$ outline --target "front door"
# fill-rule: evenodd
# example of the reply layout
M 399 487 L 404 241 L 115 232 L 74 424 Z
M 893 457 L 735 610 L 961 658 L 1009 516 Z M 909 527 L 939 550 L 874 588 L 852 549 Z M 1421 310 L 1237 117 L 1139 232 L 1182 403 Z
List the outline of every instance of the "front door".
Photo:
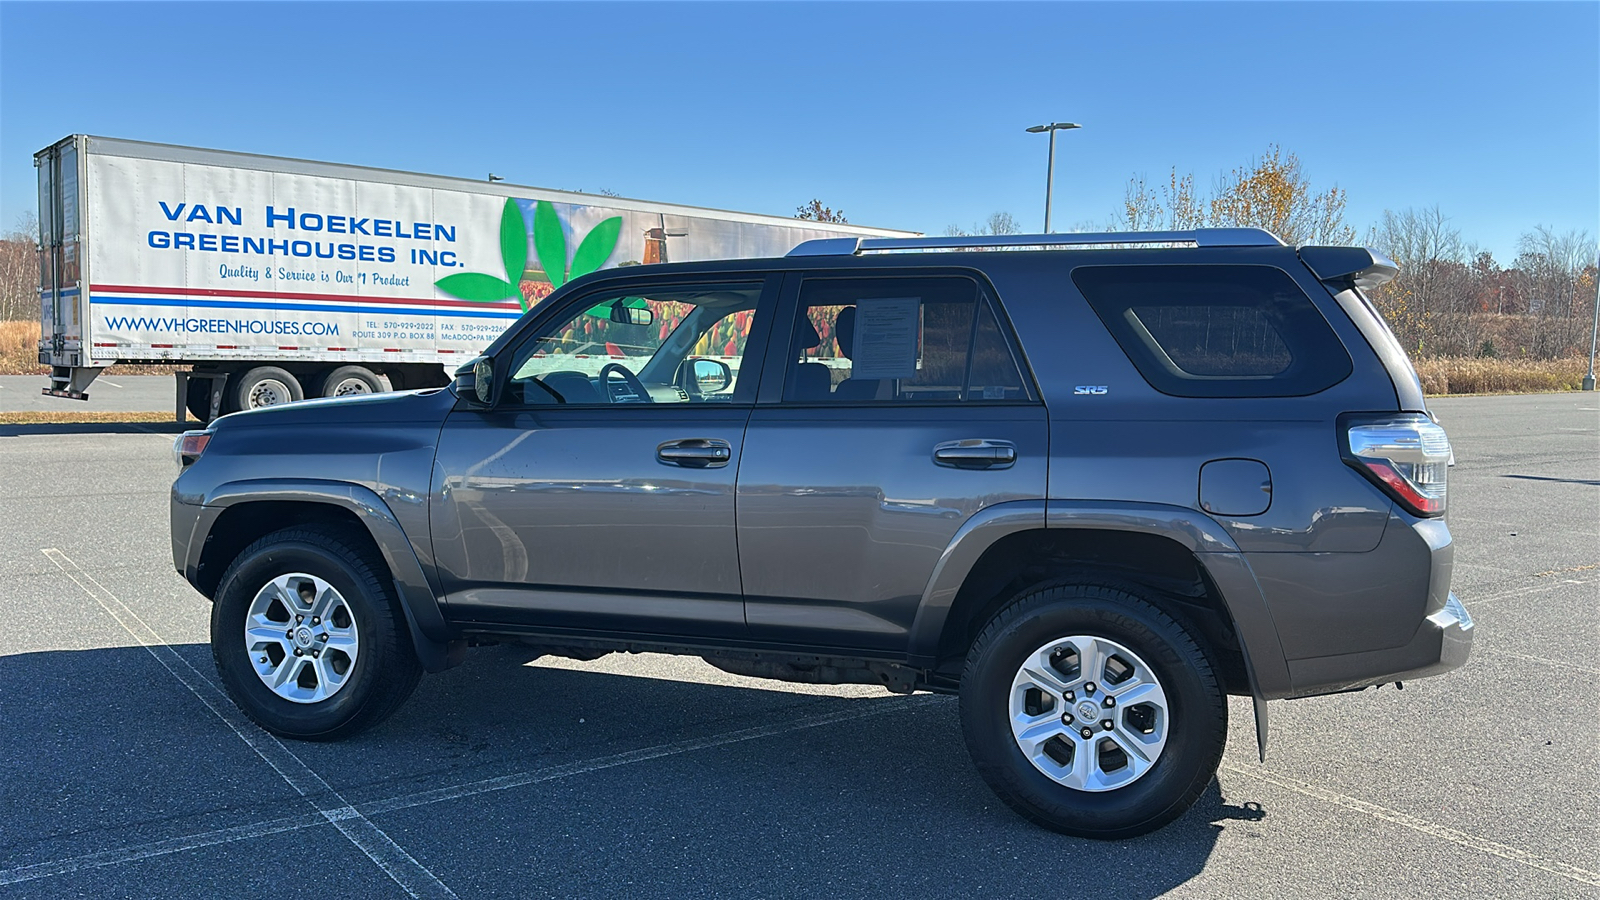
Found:
M 766 282 L 758 278 L 726 283 L 640 282 L 575 298 L 542 318 L 543 322 L 493 360 L 508 375 L 493 410 L 473 409 L 464 402 L 447 418 L 439 444 L 431 510 L 435 557 L 452 619 L 544 629 L 578 628 L 635 634 L 745 636 L 733 505 L 735 478 L 744 450 L 744 430 L 756 392 L 759 348 L 764 345 Z
M 1011 340 L 984 287 L 969 275 L 911 275 L 856 277 L 791 276 L 782 305 L 784 321 L 775 332 L 767 381 L 745 434 L 737 507 L 741 565 L 751 637 L 788 643 L 896 653 L 905 651 L 919 602 L 942 553 L 968 518 L 994 503 L 1045 498 L 1048 432 L 1045 411 L 1020 371 Z M 781 390 L 773 373 L 783 371 Z

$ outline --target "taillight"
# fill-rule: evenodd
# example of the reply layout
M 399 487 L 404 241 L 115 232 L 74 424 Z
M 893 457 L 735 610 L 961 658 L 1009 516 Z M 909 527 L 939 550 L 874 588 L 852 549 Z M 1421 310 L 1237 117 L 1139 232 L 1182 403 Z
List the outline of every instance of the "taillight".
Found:
M 199 458 L 204 451 L 212 435 L 210 431 L 187 431 L 182 434 L 174 441 L 173 450 L 174 459 L 180 469 L 185 468 Z
M 1349 415 L 1340 418 L 1344 441 L 1343 456 L 1346 462 L 1371 480 L 1414 515 L 1437 518 L 1445 513 L 1447 470 L 1453 454 L 1445 430 L 1422 414 L 1388 414 L 1371 416 Z

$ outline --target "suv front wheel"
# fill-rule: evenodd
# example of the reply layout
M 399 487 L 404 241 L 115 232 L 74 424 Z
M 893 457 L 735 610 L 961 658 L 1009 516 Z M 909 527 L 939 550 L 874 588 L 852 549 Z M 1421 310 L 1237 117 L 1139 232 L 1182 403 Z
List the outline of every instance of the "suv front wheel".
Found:
M 240 553 L 224 575 L 214 600 L 211 622 L 212 653 L 228 695 L 253 721 L 275 734 L 301 739 L 328 740 L 348 736 L 382 721 L 403 703 L 420 680 L 421 668 L 396 609 L 383 564 L 363 541 L 340 529 L 298 527 L 279 531 L 257 540 Z
M 1214 777 L 1226 737 L 1227 699 L 1203 650 L 1177 622 L 1144 599 L 1118 587 L 1075 583 L 1024 592 L 1001 610 L 980 633 L 968 654 L 959 703 L 967 747 L 981 775 L 1002 800 L 1030 820 L 1069 835 L 1106 839 L 1130 837 L 1158 829 L 1188 810 Z

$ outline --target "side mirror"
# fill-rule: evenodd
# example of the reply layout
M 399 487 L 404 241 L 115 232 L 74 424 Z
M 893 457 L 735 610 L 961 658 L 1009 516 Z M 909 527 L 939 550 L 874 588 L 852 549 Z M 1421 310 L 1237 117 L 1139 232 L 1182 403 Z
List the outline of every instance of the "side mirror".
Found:
M 493 404 L 493 362 L 491 357 L 479 357 L 456 369 L 454 375 L 455 393 L 476 407 L 487 407 Z
M 608 318 L 612 323 L 645 326 L 653 324 L 654 318 L 653 313 L 649 308 L 635 307 L 626 305 L 629 298 L 622 298 L 611 304 Z
M 724 390 L 733 383 L 733 374 L 731 368 L 727 363 L 717 360 L 702 358 L 692 360 L 691 376 L 698 393 L 703 395 L 715 393 Z

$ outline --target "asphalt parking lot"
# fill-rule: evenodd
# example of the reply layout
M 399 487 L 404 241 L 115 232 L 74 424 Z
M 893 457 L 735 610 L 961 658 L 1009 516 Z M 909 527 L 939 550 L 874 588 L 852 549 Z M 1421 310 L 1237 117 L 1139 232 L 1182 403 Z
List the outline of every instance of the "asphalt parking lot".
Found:
M 150 375 L 128 376 L 115 374 L 98 377 L 89 387 L 87 401 L 70 401 L 41 394 L 41 388 L 47 386 L 49 380 L 39 375 L 14 376 L 0 376 L 0 412 L 171 412 L 175 414 L 176 401 L 174 379 L 171 375 L 155 376 Z
M 889 695 L 872 688 L 783 685 L 728 676 L 698 662 L 656 656 L 610 657 L 591 663 L 534 661 L 510 647 L 474 651 L 462 667 L 425 679 L 408 704 L 382 727 L 337 745 L 281 742 L 252 727 L 219 692 L 206 643 L 208 604 L 173 572 L 166 526 L 172 426 L 0 426 L 0 895 L 123 897 L 313 894 L 324 896 L 815 896 L 1596 897 L 1600 884 L 1600 405 L 1594 393 L 1440 400 L 1433 404 L 1456 444 L 1450 519 L 1457 542 L 1455 588 L 1479 624 L 1473 658 L 1460 673 L 1383 690 L 1273 704 L 1269 761 L 1257 762 L 1248 701 L 1232 701 L 1230 741 L 1217 784 L 1186 817 L 1152 836 L 1111 844 L 1048 834 L 1013 815 L 980 783 L 963 750 L 953 698 Z

